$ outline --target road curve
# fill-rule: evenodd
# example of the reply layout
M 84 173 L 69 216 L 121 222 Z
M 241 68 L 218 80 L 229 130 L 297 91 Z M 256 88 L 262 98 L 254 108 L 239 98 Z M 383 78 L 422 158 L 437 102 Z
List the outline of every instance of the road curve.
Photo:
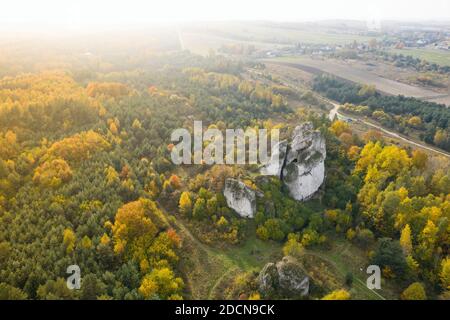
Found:
M 391 136 L 416 146 L 430 151 L 439 154 L 448 158 L 450 158 L 450 155 L 447 153 L 428 146 L 421 143 L 418 143 L 403 136 L 395 132 L 386 129 L 380 126 L 359 118 L 354 118 L 347 116 L 349 115 L 344 115 L 339 112 L 340 105 L 339 104 L 328 99 L 322 99 L 333 105 L 334 108 L 330 111 L 329 116 L 329 120 L 334 120 L 336 116 L 349 119 L 353 121 L 358 121 L 363 123 L 368 126 L 375 128 Z
M 421 143 L 416 142 L 401 135 L 395 132 L 391 131 L 367 121 L 362 119 L 350 117 L 339 112 L 339 109 L 341 105 L 336 102 L 329 99 L 315 92 L 314 91 L 314 95 L 324 101 L 332 105 L 333 105 L 333 109 L 329 113 L 329 118 L 332 122 L 336 116 L 344 118 L 349 119 L 356 122 L 358 121 L 368 126 L 372 127 L 381 131 L 391 136 L 410 144 L 443 156 L 450 158 L 450 154 L 426 145 Z M 295 89 L 297 88 L 290 84 L 285 81 L 279 81 L 283 85 Z M 262 75 L 260 72 L 248 70 L 258 75 Z

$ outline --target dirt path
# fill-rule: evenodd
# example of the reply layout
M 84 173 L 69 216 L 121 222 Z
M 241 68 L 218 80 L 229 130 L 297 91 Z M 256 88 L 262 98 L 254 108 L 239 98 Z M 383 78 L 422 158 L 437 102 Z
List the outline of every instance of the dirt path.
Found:
M 224 261 L 221 261 L 220 257 L 216 257 L 215 253 L 209 248 L 197 239 L 183 223 L 183 222 L 178 219 L 172 219 L 170 222 L 173 228 L 175 228 L 183 242 L 183 248 L 180 254 L 180 268 L 185 276 L 184 279 L 187 290 L 191 295 L 191 299 L 207 299 L 210 293 L 212 286 L 210 286 L 211 280 L 215 281 L 214 277 L 217 273 L 217 271 L 226 267 Z M 159 207 L 168 217 L 169 215 L 163 206 L 159 203 Z M 223 274 L 219 273 L 218 278 Z
M 314 256 L 324 260 L 329 263 L 340 273 L 342 277 L 346 277 L 344 273 L 335 262 L 326 256 L 326 255 L 315 252 L 308 251 L 306 254 Z M 370 291 L 372 293 L 382 300 L 387 300 L 383 296 L 374 290 L 373 289 L 369 289 L 365 283 L 357 277 L 355 275 L 354 278 L 357 282 L 359 288 L 362 290 Z M 344 251 L 347 249 L 345 248 L 342 250 Z
M 172 226 L 176 229 L 183 241 L 183 249 L 181 253 L 181 260 L 185 262 L 180 266 L 185 276 L 185 282 L 192 299 L 217 299 L 218 287 L 234 273 L 244 271 L 233 258 L 228 256 L 226 252 L 221 252 L 221 249 L 212 248 L 198 240 L 184 224 L 180 219 L 173 219 L 171 222 Z M 167 214 L 166 210 L 159 203 L 159 207 Z
M 223 273 L 221 277 L 216 280 L 216 281 L 211 288 L 208 294 L 208 298 L 209 300 L 213 300 L 215 299 L 215 295 L 218 287 L 225 279 L 233 273 L 236 272 L 240 271 L 241 269 L 237 267 L 232 267 L 234 268 L 230 268 L 227 272 Z

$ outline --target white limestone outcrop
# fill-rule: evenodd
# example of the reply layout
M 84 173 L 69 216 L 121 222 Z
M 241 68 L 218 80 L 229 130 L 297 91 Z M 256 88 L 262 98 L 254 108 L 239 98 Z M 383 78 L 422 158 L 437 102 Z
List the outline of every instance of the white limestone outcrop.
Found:
M 287 187 L 291 196 L 296 200 L 301 201 L 305 201 L 311 198 L 319 189 L 323 183 L 325 178 L 325 169 L 326 147 L 325 140 L 320 131 L 314 130 L 312 123 L 307 122 L 296 127 L 293 132 L 291 142 L 286 141 L 282 141 L 273 147 L 271 159 L 268 163 L 260 168 L 260 172 L 262 176 L 277 176 Z M 256 211 L 256 202 L 257 196 L 261 196 L 258 191 L 254 190 L 238 179 L 226 179 L 223 191 L 228 207 L 234 210 L 240 216 L 244 218 L 253 218 Z
M 290 191 L 290 195 L 295 199 L 301 201 L 307 200 L 317 192 L 324 181 L 325 177 L 325 168 L 326 148 L 325 139 L 320 132 L 313 129 L 313 125 L 308 122 L 296 127 L 293 133 L 292 144 L 291 142 L 282 172 L 281 179 L 286 185 Z
M 229 178 L 230 179 L 226 179 L 223 193 L 225 197 L 228 207 L 232 209 L 242 217 L 245 218 L 253 218 L 255 214 L 256 208 L 256 192 L 250 188 L 244 183 L 238 180 Z
M 264 266 L 257 279 L 259 286 L 259 291 L 266 297 L 287 297 L 298 296 L 303 297 L 309 294 L 310 279 L 301 266 L 296 260 L 290 257 L 285 257 L 276 263 L 269 263 Z
M 320 132 L 314 129 L 312 123 L 307 122 L 296 127 L 293 132 L 292 141 L 288 143 L 284 141 L 275 146 L 272 153 L 271 161 L 260 169 L 260 174 L 267 175 L 278 176 L 288 188 L 291 196 L 298 201 L 304 201 L 309 199 L 317 192 L 324 181 L 325 177 L 325 166 L 326 150 L 325 139 Z M 280 169 L 279 167 L 280 162 L 282 164 Z M 278 167 L 280 170 L 273 169 Z

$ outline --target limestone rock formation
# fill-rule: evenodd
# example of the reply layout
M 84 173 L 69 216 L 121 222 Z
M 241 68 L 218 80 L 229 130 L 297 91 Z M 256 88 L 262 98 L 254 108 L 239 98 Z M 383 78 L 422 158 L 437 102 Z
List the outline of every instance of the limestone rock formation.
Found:
M 277 291 L 279 279 L 278 272 L 277 268 L 275 263 L 267 263 L 260 272 L 258 277 L 259 291 L 265 296 L 270 296 L 274 295 Z
M 326 150 L 325 139 L 319 131 L 314 130 L 312 123 L 307 122 L 296 127 L 293 132 L 291 143 L 281 142 L 275 146 L 272 154 L 271 161 L 260 169 L 261 174 L 277 176 L 281 179 L 288 188 L 291 195 L 294 199 L 301 201 L 309 200 L 319 189 L 325 178 L 325 166 Z M 279 172 L 273 169 L 278 167 L 281 162 L 282 164 Z
M 256 210 L 256 200 L 257 192 L 248 187 L 246 184 L 238 180 L 229 178 L 231 179 L 226 179 L 223 193 L 226 199 L 228 207 L 232 209 L 238 213 L 241 217 L 248 218 L 253 218 Z
M 326 157 L 326 150 L 325 139 L 319 131 L 315 131 L 311 123 L 306 123 L 296 127 L 293 133 L 293 136 L 283 169 L 281 178 L 288 188 L 292 197 L 297 200 L 303 201 L 308 199 L 319 189 L 323 182 L 325 177 L 325 166 L 324 162 Z
M 309 292 L 309 278 L 297 262 L 292 257 L 284 257 L 282 260 L 276 263 L 269 263 L 265 265 L 258 276 L 259 290 L 264 296 L 270 297 L 275 295 L 280 297 L 289 296 L 306 296 Z
M 287 187 L 292 197 L 299 201 L 304 201 L 309 199 L 318 191 L 324 180 L 325 176 L 325 164 L 326 152 L 325 139 L 320 132 L 314 129 L 312 123 L 308 122 L 294 128 L 293 134 L 291 142 L 286 141 L 282 141 L 273 147 L 271 159 L 268 163 L 260 168 L 261 177 L 268 176 L 276 176 L 280 178 Z M 226 179 L 223 192 L 228 206 L 235 211 L 242 217 L 247 218 L 253 218 L 256 210 L 256 200 L 259 193 L 238 180 L 234 179 Z
M 288 141 L 281 141 L 272 148 L 271 158 L 267 164 L 261 167 L 260 172 L 262 175 L 271 176 L 280 176 L 284 164 L 284 160 L 287 154 Z

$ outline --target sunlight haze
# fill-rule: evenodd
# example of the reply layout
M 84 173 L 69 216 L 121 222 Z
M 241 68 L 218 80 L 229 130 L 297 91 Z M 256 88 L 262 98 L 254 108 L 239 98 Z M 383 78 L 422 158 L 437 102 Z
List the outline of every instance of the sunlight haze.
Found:
M 202 0 L 184 1 L 180 0 L 152 1 L 131 0 L 127 1 L 119 0 L 108 1 L 104 0 L 93 1 L 81 0 L 74 2 L 67 2 L 52 0 L 35 1 L 23 0 L 4 2 L 0 7 L 0 24 L 24 27 L 28 25 L 50 26 L 55 25 L 60 25 L 77 28 L 95 25 L 135 25 L 165 22 L 198 21 L 243 20 L 307 21 L 334 19 L 366 20 L 370 19 L 429 20 L 450 20 L 450 0 L 433 0 L 425 2 L 417 0 L 405 0 L 393 1 L 387 0 L 371 1 L 346 0 L 345 4 L 330 0 L 302 1 L 278 0 L 280 1 L 254 0 L 247 1 L 231 0 L 220 2 Z

